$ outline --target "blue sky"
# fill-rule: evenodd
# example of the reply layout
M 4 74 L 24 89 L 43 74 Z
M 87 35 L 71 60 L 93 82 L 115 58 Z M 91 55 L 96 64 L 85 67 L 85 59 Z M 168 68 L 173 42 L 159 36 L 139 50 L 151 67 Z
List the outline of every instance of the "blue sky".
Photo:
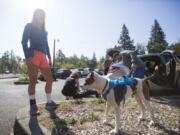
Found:
M 48 33 L 49 46 L 52 54 L 53 48 L 53 39 L 58 39 L 61 41 L 56 44 L 56 49 L 61 49 L 66 56 L 71 56 L 76 53 L 79 57 L 82 54 L 89 57 L 92 57 L 94 51 L 97 57 L 104 56 L 107 48 L 113 47 L 117 43 L 123 24 L 125 24 L 129 30 L 130 37 L 134 40 L 135 44 L 138 42 L 145 44 L 147 44 L 150 34 L 151 28 L 154 22 L 154 19 L 157 19 L 166 35 L 166 39 L 170 44 L 179 40 L 180 40 L 180 0 L 0 0 L 0 38 L 0 56 L 4 51 L 13 49 L 16 55 L 24 57 L 21 44 L 21 40 L 22 34 L 25 24 L 31 21 L 33 12 L 36 8 L 41 8 L 45 10 L 46 14 L 46 26 Z

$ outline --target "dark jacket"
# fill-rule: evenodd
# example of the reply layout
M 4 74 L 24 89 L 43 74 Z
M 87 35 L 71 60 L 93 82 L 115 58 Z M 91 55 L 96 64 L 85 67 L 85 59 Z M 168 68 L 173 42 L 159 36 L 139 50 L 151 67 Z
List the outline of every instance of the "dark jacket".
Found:
M 22 39 L 22 43 L 21 41 L 23 48 L 24 54 L 26 59 L 33 57 L 34 53 L 34 51 L 39 51 L 47 55 L 49 59 L 51 59 L 50 52 L 49 53 L 49 48 L 47 40 L 47 32 L 38 28 L 38 27 L 31 23 L 29 23 L 25 26 Z M 28 40 L 30 43 L 29 48 L 28 45 Z
M 137 64 L 137 68 L 133 70 L 131 70 L 130 76 L 132 77 L 136 77 L 142 79 L 144 78 L 145 66 L 143 62 L 140 58 L 138 58 L 136 54 L 133 53 L 129 56 L 131 56 L 131 62 L 135 62 Z
M 76 80 L 73 78 L 67 78 L 64 86 L 62 90 L 62 94 L 65 96 L 73 96 L 77 94 L 78 88 L 76 85 Z

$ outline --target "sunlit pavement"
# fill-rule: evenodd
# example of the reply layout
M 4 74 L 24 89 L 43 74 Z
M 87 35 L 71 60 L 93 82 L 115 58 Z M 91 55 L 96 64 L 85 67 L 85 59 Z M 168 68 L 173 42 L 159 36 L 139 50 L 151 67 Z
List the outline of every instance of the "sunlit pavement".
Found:
M 19 109 L 28 105 L 29 105 L 29 99 L 27 93 L 27 91 L 28 85 L 14 85 L 14 81 L 18 79 L 0 79 L 0 135 L 9 135 L 11 131 L 13 126 L 16 113 Z M 54 101 L 64 100 L 64 98 L 62 94 L 61 95 L 61 90 L 63 86 L 65 81 L 63 80 L 59 80 L 53 83 L 53 88 L 52 97 Z M 42 82 L 40 80 L 36 87 L 36 98 L 38 103 L 47 101 L 46 100 L 46 96 L 44 90 L 45 82 Z M 84 79 L 80 80 L 83 81 L 83 80 Z

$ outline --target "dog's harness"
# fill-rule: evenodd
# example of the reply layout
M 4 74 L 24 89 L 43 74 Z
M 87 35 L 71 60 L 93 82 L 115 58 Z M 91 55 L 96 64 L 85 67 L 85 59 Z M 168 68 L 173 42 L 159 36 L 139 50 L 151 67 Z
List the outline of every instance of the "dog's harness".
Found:
M 106 80 L 106 83 L 104 89 L 102 91 L 102 95 L 105 100 L 107 100 L 107 95 L 109 94 L 110 90 L 114 88 L 119 85 L 123 86 L 137 84 L 137 80 L 136 80 L 133 78 L 129 78 L 124 76 L 124 77 L 114 80 Z
M 103 94 L 108 84 L 108 80 L 106 80 L 106 83 L 103 89 L 102 88 L 102 93 L 100 94 Z

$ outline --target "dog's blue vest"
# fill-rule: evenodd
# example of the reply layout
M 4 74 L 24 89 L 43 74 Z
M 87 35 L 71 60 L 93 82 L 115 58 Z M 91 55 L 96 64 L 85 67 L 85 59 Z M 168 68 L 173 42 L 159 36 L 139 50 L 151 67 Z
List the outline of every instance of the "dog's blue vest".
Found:
M 107 84 L 108 88 L 105 89 L 103 93 L 103 97 L 106 99 L 108 98 L 106 98 L 110 91 L 112 89 L 119 85 L 124 86 L 136 84 L 137 82 L 134 78 L 124 77 L 114 80 L 109 80 L 108 82 L 108 86 Z

